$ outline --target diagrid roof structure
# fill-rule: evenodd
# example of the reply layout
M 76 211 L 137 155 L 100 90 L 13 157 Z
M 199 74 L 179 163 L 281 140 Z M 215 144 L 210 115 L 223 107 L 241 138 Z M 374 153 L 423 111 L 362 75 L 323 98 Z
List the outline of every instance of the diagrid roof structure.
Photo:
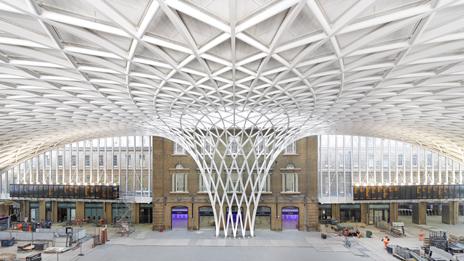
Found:
M 135 133 L 143 133 L 170 136 L 169 129 L 182 126 L 181 120 L 197 114 L 227 114 L 256 112 L 286 119 L 300 130 L 299 136 L 323 133 L 353 134 L 385 137 L 425 145 L 460 159 L 464 159 L 464 64 L 464 2 L 456 0 L 419 1 L 415 0 L 284 0 L 280 1 L 258 0 L 159 0 L 0 0 L 0 169 L 57 144 L 94 137 Z

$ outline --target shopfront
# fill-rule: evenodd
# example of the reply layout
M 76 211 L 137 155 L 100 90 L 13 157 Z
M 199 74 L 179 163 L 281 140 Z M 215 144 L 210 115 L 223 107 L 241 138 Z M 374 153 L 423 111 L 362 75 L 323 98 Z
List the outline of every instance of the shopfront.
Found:
M 340 207 L 340 222 L 361 222 L 361 211 L 360 204 L 341 204 Z
M 29 202 L 29 220 L 32 222 L 38 222 L 40 221 L 39 216 L 39 202 Z
M 85 209 L 84 214 L 85 212 L 85 217 L 88 221 L 89 222 L 97 222 L 102 218 L 104 217 L 103 207 L 103 203 L 99 202 L 86 202 L 85 205 Z
M 390 208 L 389 204 L 369 204 L 369 211 L 368 224 L 371 225 L 375 224 L 380 221 L 385 221 L 389 222 L 389 214 Z
M 188 208 L 183 206 L 179 206 L 177 207 L 173 207 L 171 210 L 171 226 L 173 230 L 176 229 L 187 230 L 188 226 Z
M 284 207 L 286 208 L 282 208 L 282 230 L 296 230 L 298 229 L 299 219 L 299 209 L 296 207 Z
M 76 203 L 74 202 L 58 202 L 57 207 L 57 221 L 60 222 L 69 222 L 73 220 L 75 220 L 76 214 Z
M 130 205 L 128 208 L 128 205 L 123 203 L 112 203 L 112 222 L 115 223 L 120 220 L 126 220 L 131 221 L 129 220 L 130 216 Z

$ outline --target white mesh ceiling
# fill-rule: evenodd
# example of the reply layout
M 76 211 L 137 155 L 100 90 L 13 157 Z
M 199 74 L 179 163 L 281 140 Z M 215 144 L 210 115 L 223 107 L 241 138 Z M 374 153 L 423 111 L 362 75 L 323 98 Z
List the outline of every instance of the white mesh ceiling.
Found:
M 362 1 L 348 0 L 288 1 L 246 0 L 215 1 L 83 0 L 0 0 L 0 169 L 56 144 L 87 138 L 135 133 L 144 133 L 170 136 L 165 130 L 180 125 L 179 120 L 193 113 L 221 111 L 257 111 L 271 115 L 286 114 L 295 126 L 301 125 L 301 136 L 322 133 L 354 134 L 385 137 L 426 145 L 463 160 L 464 136 L 464 63 L 464 1 L 443 0 L 439 1 L 392 0 Z

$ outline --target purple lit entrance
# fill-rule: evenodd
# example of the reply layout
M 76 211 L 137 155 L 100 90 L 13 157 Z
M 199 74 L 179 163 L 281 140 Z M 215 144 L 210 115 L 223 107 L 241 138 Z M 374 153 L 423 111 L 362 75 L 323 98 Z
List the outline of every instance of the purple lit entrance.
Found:
M 283 208 L 282 211 L 282 229 L 285 230 L 296 230 L 298 229 L 299 217 L 299 212 L 298 208 L 290 207 L 292 208 Z
M 173 207 L 171 213 L 172 225 L 172 229 L 185 229 L 185 231 L 188 227 L 188 208 L 186 207 Z

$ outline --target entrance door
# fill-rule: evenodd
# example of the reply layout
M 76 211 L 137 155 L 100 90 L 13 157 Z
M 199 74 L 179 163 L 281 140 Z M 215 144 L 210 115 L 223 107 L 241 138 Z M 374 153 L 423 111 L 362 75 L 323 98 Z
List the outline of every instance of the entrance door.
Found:
M 139 223 L 142 224 L 147 224 L 152 223 L 152 216 L 153 208 L 151 203 L 147 204 L 140 204 L 139 215 Z
M 369 219 L 368 221 L 369 225 L 376 224 L 380 221 L 389 221 L 389 205 L 387 204 L 369 204 Z
M 58 218 L 58 222 L 67 222 L 73 220 L 75 220 L 75 203 L 69 202 L 59 202 L 57 208 L 58 214 L 57 212 Z
M 299 212 L 298 208 L 294 207 L 290 207 L 288 208 L 283 208 L 282 211 L 282 229 L 285 230 L 296 230 L 298 229 L 299 217 Z
M 188 208 L 186 207 L 173 207 L 171 211 L 172 229 L 179 229 L 186 230 L 188 227 Z
M 37 208 L 31 208 L 30 211 L 30 220 L 33 222 L 38 222 L 39 220 L 39 209 Z

